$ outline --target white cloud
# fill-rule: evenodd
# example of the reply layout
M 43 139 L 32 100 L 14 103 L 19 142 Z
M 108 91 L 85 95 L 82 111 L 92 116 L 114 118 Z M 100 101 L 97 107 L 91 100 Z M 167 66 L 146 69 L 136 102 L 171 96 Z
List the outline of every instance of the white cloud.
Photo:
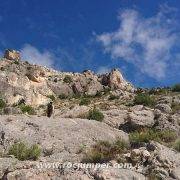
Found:
M 161 6 L 159 13 L 152 17 L 145 18 L 140 15 L 138 11 L 130 9 L 125 10 L 120 12 L 118 16 L 118 20 L 120 21 L 120 27 L 116 31 L 109 33 L 104 33 L 97 36 L 97 40 L 101 42 L 104 48 L 106 53 L 110 53 L 113 59 L 120 59 L 132 63 L 139 68 L 141 72 L 146 74 L 156 79 L 163 79 L 166 75 L 166 71 L 168 66 L 168 62 L 172 60 L 171 53 L 172 49 L 176 44 L 178 37 L 176 30 L 175 22 L 172 16 L 172 12 L 174 9 L 169 8 L 166 6 Z
M 97 73 L 98 74 L 105 74 L 111 71 L 111 68 L 104 66 L 102 66 L 98 68 Z
M 46 50 L 45 50 L 42 52 L 41 52 L 36 48 L 29 44 L 25 44 L 27 45 L 24 45 L 22 49 L 20 50 L 22 55 L 22 59 L 25 60 L 26 60 L 30 63 L 38 64 L 41 65 L 49 67 L 53 67 L 54 63 L 54 55 L 48 51 Z

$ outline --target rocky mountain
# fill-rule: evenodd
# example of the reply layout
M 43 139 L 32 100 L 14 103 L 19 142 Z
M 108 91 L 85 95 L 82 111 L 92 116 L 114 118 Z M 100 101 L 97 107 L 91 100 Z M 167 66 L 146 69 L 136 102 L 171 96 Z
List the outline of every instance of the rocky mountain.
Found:
M 109 73 L 104 75 L 99 75 L 99 76 L 88 70 L 87 70 L 82 73 L 67 73 L 55 71 L 55 70 L 36 65 L 32 65 L 27 62 L 20 61 L 20 54 L 14 50 L 6 50 L 4 57 L 0 62 L 0 85 L 1 83 L 0 91 L 9 105 L 17 104 L 19 102 L 23 99 L 28 105 L 37 106 L 46 104 L 51 100 L 47 97 L 51 95 L 57 96 L 62 95 L 69 96 L 86 94 L 92 96 L 108 88 L 115 89 L 119 89 L 132 92 L 134 90 L 131 84 L 125 81 L 121 73 L 116 69 Z
M 29 62 L 21 60 L 20 53 L 14 50 L 7 49 L 0 63 L 0 169 L 0 176 L 2 180 L 38 180 L 50 179 L 71 180 L 106 180 L 110 179 L 114 180 L 137 179 L 180 179 L 180 85 L 178 84 L 172 87 L 147 89 L 133 87 L 133 85 L 126 81 L 121 73 L 118 69 L 114 69 L 109 73 L 101 75 L 95 74 L 88 69 L 81 73 L 60 72 L 49 68 L 27 63 Z M 48 102 L 53 102 L 54 110 L 52 117 L 48 118 L 46 114 Z M 95 165 L 99 164 L 102 166 L 85 168 L 86 164 Z

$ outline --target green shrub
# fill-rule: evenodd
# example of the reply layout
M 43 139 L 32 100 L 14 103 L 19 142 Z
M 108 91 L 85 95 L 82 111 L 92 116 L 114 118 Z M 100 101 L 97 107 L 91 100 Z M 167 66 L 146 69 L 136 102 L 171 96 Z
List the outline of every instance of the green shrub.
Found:
M 124 141 L 120 139 L 116 140 L 114 144 L 113 143 L 114 148 L 116 151 L 117 152 L 121 152 L 129 148 L 129 145 Z
M 34 108 L 28 105 L 21 104 L 20 106 L 19 106 L 22 112 L 24 113 L 28 113 L 30 115 L 34 115 L 35 113 L 35 112 Z
M 40 149 L 39 145 L 35 144 L 31 146 L 28 150 L 28 159 L 35 160 L 37 160 L 41 154 L 41 147 Z
M 14 64 L 19 65 L 19 61 L 17 59 L 16 61 L 15 59 Z
M 82 160 L 89 163 L 104 163 L 117 158 L 119 154 L 120 154 L 126 151 L 128 148 L 129 147 L 127 143 L 121 140 L 118 140 L 113 143 L 111 143 L 107 141 L 100 141 L 95 144 L 85 155 L 85 158 Z
M 95 96 L 96 97 L 102 97 L 103 93 L 100 91 L 98 91 Z
M 174 141 L 175 140 L 177 136 L 176 135 L 173 131 L 167 130 L 161 131 L 150 129 L 146 129 L 140 132 L 138 131 L 130 133 L 129 138 L 130 138 L 130 142 L 133 143 L 137 144 L 142 143 L 147 143 L 151 141 L 152 140 L 159 142 L 169 143 Z
M 134 105 L 141 105 L 153 107 L 155 105 L 155 101 L 154 98 L 147 94 L 141 93 L 140 93 L 136 95 L 134 101 Z
M 80 99 L 82 96 L 79 94 L 73 94 L 72 98 L 76 99 Z
M 55 101 L 55 99 L 56 99 L 54 95 L 48 95 L 47 97 L 49 98 L 53 101 Z
M 31 146 L 31 147 L 28 148 L 23 142 L 19 142 L 14 144 L 10 147 L 8 154 L 10 155 L 14 155 L 18 160 L 23 160 L 21 161 L 28 160 L 37 160 L 39 157 L 41 153 L 41 148 L 37 145 L 36 144 Z
M 90 119 L 100 121 L 100 122 L 103 121 L 104 117 L 103 113 L 98 110 L 99 109 L 94 108 L 93 110 L 90 110 L 87 118 Z
M 67 74 L 63 80 L 65 83 L 71 83 L 73 81 L 71 76 L 68 75 Z
M 151 95 L 153 94 L 154 95 L 163 95 L 166 94 L 164 95 L 168 94 L 169 90 L 170 89 L 165 88 L 159 89 L 158 90 L 153 88 L 151 89 L 150 89 L 148 93 Z
M 171 108 L 172 108 L 172 112 L 175 113 L 179 112 L 180 110 L 180 104 L 176 103 L 172 103 Z
M 111 89 L 109 87 L 105 89 L 104 90 L 104 95 L 106 95 L 110 93 Z
M 3 67 L 0 68 L 1 71 L 5 71 L 5 68 Z
M 0 99 L 0 109 L 3 109 L 6 105 L 5 101 L 1 98 Z
M 59 97 L 61 99 L 67 99 L 67 95 L 63 94 L 60 94 Z
M 180 152 L 180 139 L 177 139 L 174 144 L 173 146 L 175 150 L 178 150 L 176 151 Z
M 90 99 L 86 98 L 82 98 L 79 104 L 80 106 L 83 105 L 89 105 L 91 103 Z
M 180 84 L 177 84 L 173 86 L 172 89 L 173 92 L 180 92 Z
M 111 100 L 119 99 L 119 96 L 113 95 L 111 94 L 108 99 Z
M 166 143 L 170 143 L 175 141 L 177 137 L 176 133 L 174 131 L 168 130 L 164 130 L 162 131 L 158 131 L 157 133 L 161 141 Z

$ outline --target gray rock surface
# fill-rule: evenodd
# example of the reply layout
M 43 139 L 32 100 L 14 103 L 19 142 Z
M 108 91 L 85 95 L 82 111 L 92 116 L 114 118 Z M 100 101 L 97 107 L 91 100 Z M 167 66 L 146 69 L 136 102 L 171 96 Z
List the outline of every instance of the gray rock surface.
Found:
M 86 147 L 89 147 L 97 141 L 102 140 L 112 141 L 119 137 L 128 141 L 128 137 L 127 134 L 119 130 L 112 128 L 105 124 L 92 120 L 83 119 L 55 118 L 39 117 L 33 116 L 29 117 L 25 116 L 0 116 L 1 122 L 0 121 L 1 128 L 5 133 L 5 146 L 8 148 L 13 142 L 17 141 L 21 141 L 28 142 L 28 144 L 35 144 L 33 143 L 39 144 L 42 148 L 44 152 L 51 150 L 53 152 L 51 158 L 53 159 L 65 161 L 66 160 L 71 160 L 76 159 L 76 161 L 79 157 L 78 152 L 82 145 L 86 145 Z
M 155 108 L 160 110 L 164 113 L 171 113 L 172 111 L 171 107 L 167 104 L 158 104 L 158 106 L 157 104 Z
M 148 127 L 152 127 L 152 126 L 154 123 L 154 113 L 150 110 L 142 110 L 140 111 L 133 111 L 133 112 L 129 114 L 128 121 L 130 121 L 133 127 L 134 126 L 139 126 Z
M 146 179 L 145 176 L 137 172 L 127 169 L 110 168 L 106 169 L 99 169 L 94 172 L 94 175 L 96 179 L 109 180 L 109 179 L 116 180 L 144 180 Z

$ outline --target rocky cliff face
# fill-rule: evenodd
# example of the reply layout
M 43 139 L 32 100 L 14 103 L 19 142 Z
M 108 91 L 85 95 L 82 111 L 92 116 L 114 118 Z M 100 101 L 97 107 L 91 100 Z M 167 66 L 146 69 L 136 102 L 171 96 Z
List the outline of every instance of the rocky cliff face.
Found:
M 86 71 L 81 74 L 79 73 L 64 73 L 60 72 L 40 66 L 32 65 L 27 62 L 19 61 L 20 57 L 19 53 L 13 50 L 6 50 L 4 57 L 0 62 L 0 83 L 1 85 L 0 90 L 1 94 L 6 100 L 7 104 L 11 105 L 16 104 L 23 99 L 28 105 L 37 106 L 46 104 L 51 100 L 47 97 L 51 95 L 57 96 L 62 95 L 71 96 L 84 94 L 93 96 L 107 88 L 124 90 L 125 91 L 132 91 L 135 89 L 130 84 L 123 79 L 122 75 L 119 70 L 114 70 L 108 74 L 99 77 L 91 71 Z
M 0 61 L 0 174 L 1 180 L 46 180 L 58 179 L 61 180 L 107 180 L 111 179 L 116 180 L 123 179 L 133 180 L 150 179 L 180 179 L 180 88 L 176 87 L 175 92 L 172 88 L 140 89 L 136 89 L 128 82 L 123 77 L 120 71 L 115 69 L 109 73 L 101 75 L 97 75 L 88 70 L 81 73 L 59 72 L 55 70 L 21 61 L 19 53 L 13 50 L 7 50 L 4 56 Z M 81 162 L 83 167 L 86 163 L 91 163 L 92 165 L 101 164 L 101 167 L 91 168 L 86 168 L 74 166 L 66 166 L 68 162 L 76 164 Z M 52 115 L 49 119 L 46 112 L 47 105 L 52 100 L 55 109 Z M 103 163 L 107 164 L 109 168 L 104 168 Z

